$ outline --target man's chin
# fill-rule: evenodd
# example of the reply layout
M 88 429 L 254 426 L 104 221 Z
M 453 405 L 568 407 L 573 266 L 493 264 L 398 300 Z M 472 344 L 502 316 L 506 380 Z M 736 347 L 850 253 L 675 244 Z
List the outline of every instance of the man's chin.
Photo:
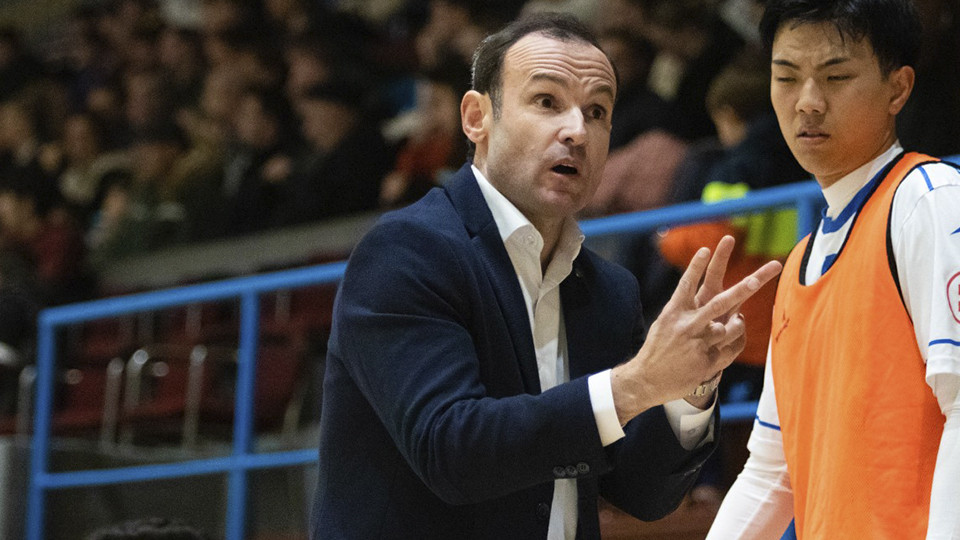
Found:
M 793 154 L 797 162 L 802 168 L 813 176 L 818 178 L 822 175 L 828 175 L 835 168 L 834 164 L 836 160 L 830 158 L 823 153 L 819 152 L 801 151 L 794 151 Z
M 587 201 L 579 194 L 554 190 L 547 193 L 543 198 L 542 203 L 549 213 L 557 217 L 573 216 L 585 206 Z

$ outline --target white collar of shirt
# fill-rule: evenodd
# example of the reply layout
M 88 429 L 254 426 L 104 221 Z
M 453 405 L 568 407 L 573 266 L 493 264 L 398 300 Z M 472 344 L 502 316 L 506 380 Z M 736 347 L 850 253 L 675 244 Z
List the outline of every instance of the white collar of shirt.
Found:
M 864 185 L 903 150 L 899 141 L 895 141 L 887 150 L 874 159 L 851 172 L 833 184 L 823 189 L 823 195 L 828 205 L 826 215 L 831 218 L 836 218 Z
M 475 166 L 470 166 L 477 180 L 482 194 L 492 214 L 502 239 L 513 259 L 516 252 L 521 251 L 527 256 L 535 255 L 538 267 L 540 254 L 543 248 L 543 238 L 530 221 L 501 193 L 495 188 Z M 578 255 L 585 237 L 574 219 L 568 218 L 564 223 L 559 240 L 547 269 L 543 276 L 544 284 L 551 281 L 555 286 L 568 276 L 572 268 L 572 262 Z M 519 274 L 523 273 L 520 268 L 516 268 Z M 514 261 L 515 268 L 518 261 Z

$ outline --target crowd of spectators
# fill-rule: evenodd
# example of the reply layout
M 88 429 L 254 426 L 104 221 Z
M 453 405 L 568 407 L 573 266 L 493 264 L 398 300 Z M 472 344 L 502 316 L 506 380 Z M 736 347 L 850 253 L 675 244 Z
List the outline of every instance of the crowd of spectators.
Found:
M 361 212 L 389 209 L 413 201 L 464 163 L 466 148 L 459 124 L 459 98 L 469 85 L 471 54 L 483 36 L 507 21 L 540 10 L 568 11 L 593 26 L 619 69 L 620 88 L 605 182 L 584 216 L 638 210 L 698 197 L 707 181 L 706 172 L 734 174 L 779 136 L 764 104 L 739 136 L 762 146 L 738 146 L 721 127 L 727 110 L 708 104 L 710 87 L 727 66 L 738 65 L 740 80 L 766 79 L 765 64 L 744 60 L 757 56 L 756 22 L 762 8 L 762 0 L 107 0 L 79 3 L 67 18 L 37 33 L 11 26 L 0 28 L 0 332 L 0 342 L 14 352 L 30 347 L 29 323 L 39 307 L 97 296 L 96 271 L 114 261 L 179 243 L 225 238 Z M 916 97 L 903 115 L 905 147 L 917 142 L 930 152 L 960 153 L 960 83 L 957 3 L 947 0 L 921 0 L 928 32 Z M 801 179 L 802 171 L 776 163 L 746 169 L 752 188 Z M 649 258 L 656 250 L 644 242 L 635 270 L 662 290 Z

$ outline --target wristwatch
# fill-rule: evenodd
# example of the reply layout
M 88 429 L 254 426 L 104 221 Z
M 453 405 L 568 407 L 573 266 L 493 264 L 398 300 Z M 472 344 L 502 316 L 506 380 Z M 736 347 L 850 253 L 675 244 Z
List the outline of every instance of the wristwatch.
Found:
M 715 391 L 719 384 L 722 374 L 722 370 L 712 378 L 696 387 L 688 396 L 700 397 L 711 394 Z

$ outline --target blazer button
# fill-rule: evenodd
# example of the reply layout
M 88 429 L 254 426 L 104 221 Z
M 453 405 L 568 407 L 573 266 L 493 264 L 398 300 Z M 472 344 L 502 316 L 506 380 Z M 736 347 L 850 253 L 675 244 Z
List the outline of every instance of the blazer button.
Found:
M 590 471 L 590 465 L 585 462 L 581 462 L 577 464 L 577 466 L 578 472 L 582 475 L 588 474 Z
M 571 478 L 575 478 L 578 474 L 578 468 L 572 465 L 570 465 L 566 467 L 566 472 L 567 476 Z
M 539 503 L 536 510 L 537 518 L 542 521 L 549 519 L 550 513 L 550 506 L 546 503 Z
M 561 466 L 558 466 L 553 468 L 553 474 L 557 479 L 561 479 L 566 477 L 566 471 L 565 467 Z

